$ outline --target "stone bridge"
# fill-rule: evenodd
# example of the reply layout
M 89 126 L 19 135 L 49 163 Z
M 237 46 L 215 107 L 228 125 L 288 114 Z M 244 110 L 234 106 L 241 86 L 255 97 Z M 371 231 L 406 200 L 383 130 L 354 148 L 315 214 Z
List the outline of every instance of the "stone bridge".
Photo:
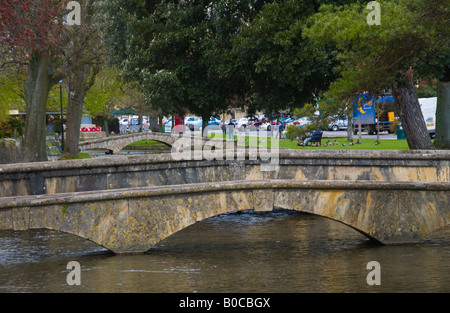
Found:
M 135 133 L 124 135 L 119 135 L 86 141 L 80 142 L 79 147 L 81 151 L 102 149 L 111 151 L 114 154 L 119 154 L 122 149 L 131 144 L 138 141 L 145 140 L 154 140 L 165 144 L 169 146 L 173 146 L 173 145 L 178 138 L 171 136 L 171 134 L 146 132 L 142 132 L 140 133 Z
M 200 136 L 196 136 L 185 134 L 186 135 L 181 134 L 177 135 L 164 133 L 152 132 L 142 132 L 140 133 L 135 133 L 124 135 L 119 135 L 84 141 L 79 143 L 79 148 L 81 151 L 92 150 L 107 150 L 111 152 L 111 154 L 120 154 L 120 151 L 127 146 L 135 142 L 143 140 L 154 140 L 165 144 L 171 147 L 177 151 L 181 151 L 189 147 L 203 147 L 209 143 L 213 146 L 219 146 L 224 144 L 223 139 L 205 138 L 201 138 Z M 221 143 L 219 145 L 214 143 Z
M 448 226 L 450 221 L 450 151 L 335 151 L 289 150 L 280 152 L 279 165 L 276 171 L 266 172 L 261 170 L 262 162 L 258 160 L 221 160 L 175 161 L 168 155 L 137 156 L 44 163 L 17 164 L 0 166 L 0 229 L 24 230 L 46 228 L 74 234 L 97 243 L 116 253 L 144 252 L 172 234 L 197 222 L 216 215 L 243 210 L 268 211 L 277 208 L 306 212 L 330 218 L 352 227 L 373 240 L 384 244 L 419 242 L 438 229 Z

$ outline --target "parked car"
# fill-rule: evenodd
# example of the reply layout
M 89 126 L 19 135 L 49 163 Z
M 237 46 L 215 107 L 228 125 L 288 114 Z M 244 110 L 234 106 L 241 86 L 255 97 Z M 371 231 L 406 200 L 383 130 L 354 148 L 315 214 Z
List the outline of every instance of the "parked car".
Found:
M 217 118 L 211 117 L 208 123 L 208 125 L 215 125 L 219 126 L 221 124 L 221 120 Z
M 119 120 L 120 125 L 128 125 L 129 121 L 128 117 L 120 117 Z
M 261 126 L 264 122 L 263 123 L 263 119 L 255 119 L 257 120 L 253 120 L 250 125 L 256 128 L 256 130 L 259 130 Z
M 265 121 L 261 124 L 260 129 L 260 130 L 264 130 L 271 131 L 271 130 L 273 126 L 271 122 L 269 121 Z
M 200 117 L 194 116 L 190 116 L 185 119 L 185 124 L 191 131 L 202 130 L 202 120 Z
M 286 118 L 284 121 L 284 123 L 289 124 L 293 122 L 295 120 L 292 118 Z
M 163 120 L 164 129 L 165 133 L 171 133 L 172 127 L 172 119 L 170 118 L 168 119 L 164 121 Z
M 288 122 L 286 122 L 286 127 L 290 125 L 292 125 L 302 127 L 311 123 L 311 120 L 307 117 L 304 117 L 300 118 L 294 119 Z
M 302 126 L 309 125 L 311 123 L 311 119 L 307 117 L 302 117 L 294 121 L 294 125 L 298 126 Z
M 340 118 L 342 119 L 337 119 L 330 122 L 328 126 L 328 129 L 334 131 L 342 130 L 346 130 L 348 127 L 348 122 L 347 118 Z
M 240 118 L 237 123 L 235 127 L 236 128 L 240 130 L 242 130 L 246 128 L 249 124 L 249 119 L 247 118 Z

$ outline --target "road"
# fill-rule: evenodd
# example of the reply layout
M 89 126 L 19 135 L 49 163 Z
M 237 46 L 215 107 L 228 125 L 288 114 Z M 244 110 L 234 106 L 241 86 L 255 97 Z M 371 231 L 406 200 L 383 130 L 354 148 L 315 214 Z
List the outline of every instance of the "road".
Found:
M 347 137 L 347 132 L 345 131 L 334 131 L 336 132 L 330 131 L 324 131 L 323 136 L 324 137 Z M 386 132 L 381 132 L 380 135 L 380 139 L 397 139 L 397 135 L 395 134 L 389 134 Z M 378 135 L 368 135 L 367 132 L 363 132 L 361 136 L 362 138 L 367 139 L 376 139 Z M 354 138 L 359 138 L 359 135 L 353 135 Z

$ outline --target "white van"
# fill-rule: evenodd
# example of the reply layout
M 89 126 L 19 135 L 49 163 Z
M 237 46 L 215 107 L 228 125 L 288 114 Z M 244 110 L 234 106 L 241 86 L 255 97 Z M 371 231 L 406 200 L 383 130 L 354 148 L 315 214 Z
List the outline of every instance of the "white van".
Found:
M 432 139 L 433 137 L 434 139 L 435 131 L 436 117 L 436 113 L 437 97 L 432 97 L 434 98 L 420 98 L 418 99 L 421 107 L 422 113 L 424 117 L 426 123 L 427 129 Z

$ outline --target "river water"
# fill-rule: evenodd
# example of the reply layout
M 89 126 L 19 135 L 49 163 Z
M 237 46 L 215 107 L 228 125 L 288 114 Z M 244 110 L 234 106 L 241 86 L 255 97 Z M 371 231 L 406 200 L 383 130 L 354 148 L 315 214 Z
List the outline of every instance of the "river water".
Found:
M 280 210 L 262 213 L 248 212 L 220 215 L 198 223 L 171 236 L 146 253 L 138 255 L 115 255 L 91 242 L 71 235 L 49 230 L 0 231 L 0 292 L 83 292 L 87 293 L 96 292 L 108 293 L 112 292 L 191 293 L 230 293 L 367 292 L 450 292 L 450 229 L 441 230 L 420 244 L 409 245 L 381 246 L 373 244 L 353 229 L 332 220 L 303 213 Z M 70 272 L 66 264 L 74 260 L 81 265 L 80 285 L 69 286 L 66 279 Z M 380 263 L 380 285 L 368 285 L 367 277 L 372 272 L 366 266 L 371 260 Z

